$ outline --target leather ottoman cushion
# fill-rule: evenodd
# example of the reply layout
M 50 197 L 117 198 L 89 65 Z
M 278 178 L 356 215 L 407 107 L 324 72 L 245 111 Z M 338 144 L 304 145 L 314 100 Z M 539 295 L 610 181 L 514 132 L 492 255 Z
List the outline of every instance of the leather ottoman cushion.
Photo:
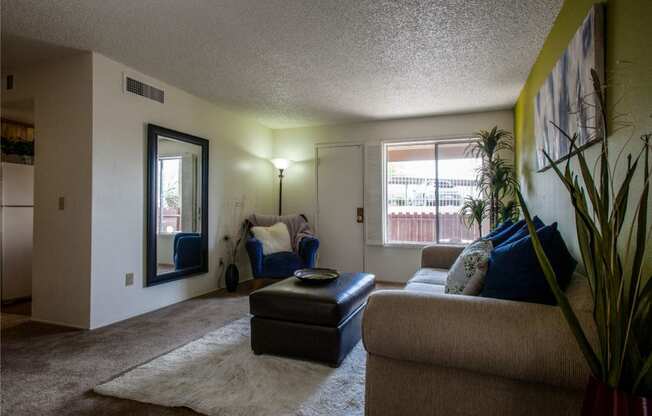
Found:
M 343 321 L 353 312 L 365 303 L 368 296 L 374 288 L 374 275 L 365 273 L 342 273 L 340 277 L 334 281 L 323 284 L 307 284 L 293 277 L 288 278 L 253 292 L 250 296 L 250 311 L 253 316 L 293 322 L 334 327 L 339 325 Z

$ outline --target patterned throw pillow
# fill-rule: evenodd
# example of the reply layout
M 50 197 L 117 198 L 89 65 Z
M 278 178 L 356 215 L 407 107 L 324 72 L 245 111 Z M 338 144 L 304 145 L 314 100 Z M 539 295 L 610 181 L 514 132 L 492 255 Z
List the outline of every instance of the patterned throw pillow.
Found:
M 487 270 L 488 263 L 492 248 L 492 242 L 485 240 L 479 240 L 470 244 L 463 250 L 450 269 L 448 273 L 446 282 L 445 293 L 476 295 L 480 293 Z M 465 289 L 469 286 L 468 290 Z

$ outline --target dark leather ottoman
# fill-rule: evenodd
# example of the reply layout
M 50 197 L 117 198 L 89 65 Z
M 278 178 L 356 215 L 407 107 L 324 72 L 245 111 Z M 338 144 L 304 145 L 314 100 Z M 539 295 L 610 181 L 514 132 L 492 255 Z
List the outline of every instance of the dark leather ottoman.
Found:
M 255 291 L 250 295 L 251 327 L 251 338 L 252 348 L 255 354 L 269 353 L 325 362 L 337 367 L 361 338 L 361 320 L 367 298 L 374 288 L 374 275 L 365 273 L 343 273 L 337 280 L 323 284 L 307 284 L 293 277 L 281 281 Z

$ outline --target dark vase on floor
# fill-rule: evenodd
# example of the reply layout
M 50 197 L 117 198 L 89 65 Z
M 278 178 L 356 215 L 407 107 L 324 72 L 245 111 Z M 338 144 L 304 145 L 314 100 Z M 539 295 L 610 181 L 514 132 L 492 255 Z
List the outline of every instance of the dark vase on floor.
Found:
M 652 400 L 649 398 L 635 396 L 609 386 L 590 375 L 582 410 L 582 416 L 648 416 L 652 415 Z
M 237 288 L 239 281 L 239 270 L 235 264 L 228 264 L 225 274 L 225 280 L 227 291 L 231 292 L 235 292 Z

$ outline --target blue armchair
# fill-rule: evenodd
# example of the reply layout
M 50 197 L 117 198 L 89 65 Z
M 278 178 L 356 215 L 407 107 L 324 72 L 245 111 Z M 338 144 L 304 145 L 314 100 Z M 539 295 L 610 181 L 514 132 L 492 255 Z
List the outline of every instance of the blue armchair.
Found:
M 293 275 L 296 270 L 303 268 L 310 268 L 315 267 L 319 245 L 319 240 L 313 236 L 305 236 L 298 242 L 296 252 L 281 252 L 268 255 L 263 255 L 263 250 L 262 243 L 252 236 L 246 241 L 245 246 L 250 259 L 252 271 L 254 278 L 285 278 Z
M 201 238 L 199 233 L 178 233 L 174 235 L 173 248 L 173 255 L 175 270 L 178 270 L 191 267 L 196 267 L 201 265 Z

